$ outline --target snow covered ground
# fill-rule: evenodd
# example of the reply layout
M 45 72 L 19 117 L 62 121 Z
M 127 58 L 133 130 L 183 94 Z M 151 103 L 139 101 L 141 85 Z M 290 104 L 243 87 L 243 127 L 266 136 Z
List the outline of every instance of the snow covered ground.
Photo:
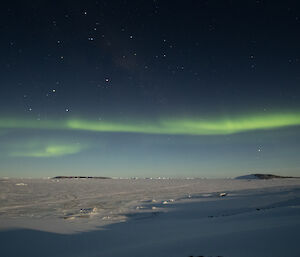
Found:
M 136 180 L 118 179 L 63 179 L 59 180 L 45 179 L 0 179 L 0 229 L 1 255 L 6 257 L 15 256 L 62 256 L 66 257 L 127 256 L 158 256 L 167 257 L 210 256 L 237 257 L 300 256 L 299 240 L 300 236 L 300 179 L 243 180 L 225 179 L 221 180 L 199 179 L 174 179 L 160 180 L 140 179 Z

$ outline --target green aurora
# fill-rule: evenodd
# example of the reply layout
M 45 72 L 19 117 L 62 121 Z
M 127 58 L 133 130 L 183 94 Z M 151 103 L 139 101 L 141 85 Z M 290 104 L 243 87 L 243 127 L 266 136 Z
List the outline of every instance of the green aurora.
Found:
M 26 143 L 22 143 L 18 146 L 20 147 L 14 147 L 18 149 L 17 151 L 11 151 L 9 155 L 12 157 L 55 157 L 67 155 L 74 154 L 81 152 L 85 147 L 84 148 L 81 144 L 71 143 L 50 143 L 46 142 L 43 143 L 39 141 L 31 140 L 30 142 Z
M 290 113 L 255 114 L 236 116 L 229 118 L 228 117 L 203 119 L 199 118 L 189 119 L 185 118 L 181 119 L 161 119 L 157 121 L 149 122 L 142 122 L 138 121 L 130 122 L 119 122 L 95 121 L 80 119 L 70 119 L 63 121 L 50 120 L 42 121 L 26 119 L 8 118 L 0 118 L 0 129 L 28 129 L 51 130 L 63 130 L 103 132 L 136 133 L 150 134 L 181 135 L 226 135 L 250 131 L 261 130 L 268 130 L 300 125 L 300 112 L 288 112 Z

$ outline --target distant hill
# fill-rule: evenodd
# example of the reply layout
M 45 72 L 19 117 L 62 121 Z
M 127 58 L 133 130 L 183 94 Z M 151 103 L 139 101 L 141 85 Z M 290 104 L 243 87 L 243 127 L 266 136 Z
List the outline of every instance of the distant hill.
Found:
M 239 176 L 234 179 L 265 179 L 282 178 L 300 178 L 300 177 L 285 176 L 281 176 L 270 174 L 248 174 L 250 175 Z
M 52 178 L 53 179 L 111 179 L 110 177 L 106 177 L 90 176 L 57 176 Z

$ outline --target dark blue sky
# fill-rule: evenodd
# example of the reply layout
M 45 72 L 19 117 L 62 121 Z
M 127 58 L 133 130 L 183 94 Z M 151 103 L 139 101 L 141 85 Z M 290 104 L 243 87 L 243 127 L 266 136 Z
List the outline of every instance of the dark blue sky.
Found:
M 108 175 L 113 176 L 149 176 L 156 175 L 225 177 L 250 172 L 265 172 L 296 175 L 299 171 L 299 149 L 300 85 L 300 5 L 295 1 L 100 1 L 6 1 L 2 4 L 0 54 L 1 75 L 0 80 L 0 174 L 7 176 L 48 176 L 66 174 Z M 201 123 L 211 120 L 227 132 L 215 133 L 205 127 L 205 133 L 194 132 L 201 125 L 193 125 L 193 133 L 182 133 L 186 125 L 182 119 L 196 120 Z M 76 119 L 104 124 L 114 122 L 104 132 L 94 131 L 89 123 L 88 129 L 81 124 L 78 131 L 66 129 L 61 123 Z M 156 120 L 181 120 L 161 134 L 149 129 Z M 279 125 L 282 115 L 294 114 L 292 121 Z M 266 126 L 262 131 L 261 122 L 255 117 L 266 117 Z M 254 125 L 245 125 L 245 120 L 253 120 Z M 141 126 L 144 133 L 136 133 L 136 128 Z M 119 126 L 131 126 L 120 131 Z M 182 131 L 174 133 L 174 128 Z

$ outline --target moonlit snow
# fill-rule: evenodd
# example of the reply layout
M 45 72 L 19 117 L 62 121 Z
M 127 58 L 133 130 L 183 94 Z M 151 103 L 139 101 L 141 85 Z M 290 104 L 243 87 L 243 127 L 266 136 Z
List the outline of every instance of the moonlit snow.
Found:
M 183 257 L 194 256 L 234 256 L 238 257 L 299 256 L 298 240 L 300 236 L 300 179 L 282 179 L 259 180 L 209 179 L 98 179 L 0 179 L 0 225 L 1 255 L 8 257 L 13 256 L 65 256 L 83 256 L 173 256 Z

